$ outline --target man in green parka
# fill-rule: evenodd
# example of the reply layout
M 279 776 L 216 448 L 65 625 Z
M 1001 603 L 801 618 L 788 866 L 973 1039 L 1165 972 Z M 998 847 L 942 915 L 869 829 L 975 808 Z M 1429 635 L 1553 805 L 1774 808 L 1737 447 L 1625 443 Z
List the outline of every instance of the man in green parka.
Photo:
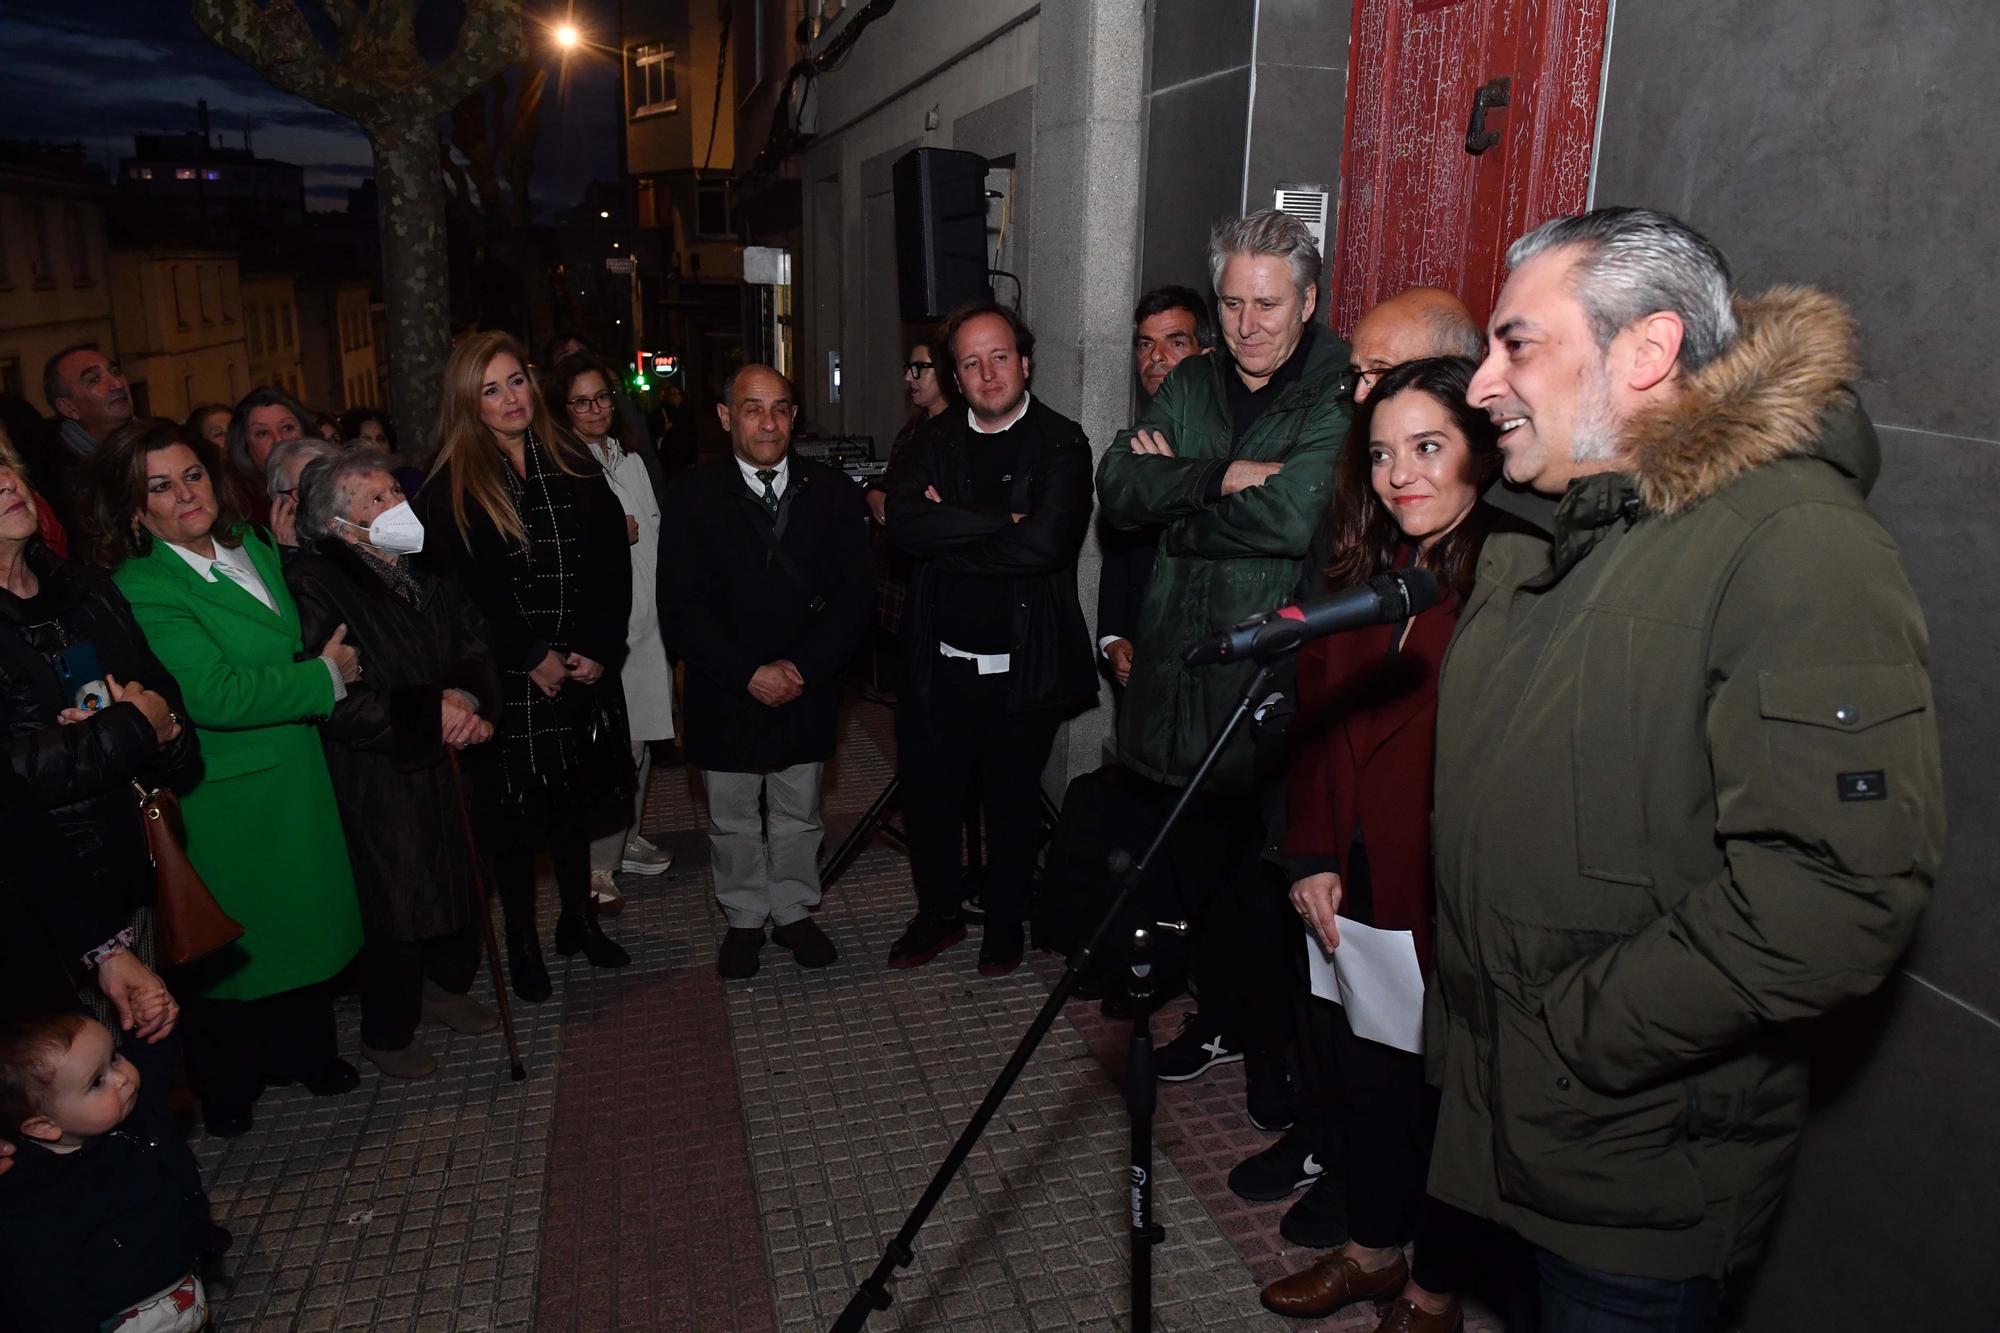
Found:
M 1547 1328 L 1621 1309 L 1620 1329 L 1694 1330 L 1710 1326 L 1724 1275 L 1756 1258 L 1786 1187 L 1807 1100 L 1795 1023 L 1876 988 L 1909 942 L 1943 854 L 1943 799 L 1924 619 L 1894 544 L 1864 503 L 1880 463 L 1875 433 L 1849 386 L 1857 373 L 1854 326 L 1837 300 L 1800 287 L 1740 299 L 1716 247 L 1675 219 L 1646 210 L 1610 209 L 1550 222 L 1517 242 L 1470 399 L 1498 422 L 1507 478 L 1559 499 L 1552 542 L 1500 535 L 1490 542 L 1441 676 L 1434 816 L 1438 921 L 1425 1045 L 1443 1101 L 1429 1185 L 1435 1197 L 1508 1225 L 1536 1247 Z
M 1131 673 L 1117 727 L 1118 762 L 1129 772 L 1165 790 L 1185 785 L 1255 669 L 1248 663 L 1190 668 L 1181 661 L 1187 647 L 1212 631 L 1291 601 L 1352 412 L 1348 348 L 1331 330 L 1311 324 L 1322 257 L 1303 222 L 1268 209 L 1219 223 L 1211 233 L 1208 260 L 1225 350 L 1184 360 L 1168 375 L 1132 430 L 1115 439 L 1098 467 L 1098 494 L 1105 519 L 1116 528 L 1163 527 L 1158 557 L 1141 597 Z M 1251 1052 L 1248 1080 L 1252 1119 L 1274 1131 L 1290 1121 L 1289 1094 L 1277 1053 L 1286 956 L 1284 891 L 1263 882 L 1256 862 L 1265 826 L 1256 791 L 1251 735 L 1245 727 L 1221 756 L 1174 857 L 1180 881 L 1207 894 L 1185 905 L 1201 934 L 1194 945 L 1205 1007 L 1159 1055 L 1160 1077 L 1180 1081 Z

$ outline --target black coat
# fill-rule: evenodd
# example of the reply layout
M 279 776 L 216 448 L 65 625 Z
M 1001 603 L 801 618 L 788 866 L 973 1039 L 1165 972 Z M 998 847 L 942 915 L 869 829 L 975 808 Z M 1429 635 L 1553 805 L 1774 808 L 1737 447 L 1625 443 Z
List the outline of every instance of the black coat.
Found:
M 1157 557 L 1162 528 L 1157 526 L 1123 531 L 1106 523 L 1099 527 L 1102 560 L 1097 608 L 1096 638 L 1100 641 L 1109 636 L 1131 640 L 1136 634 L 1143 591 Z
M 837 471 L 793 455 L 779 517 L 780 542 L 812 587 L 802 589 L 774 557 L 764 536 L 773 525 L 761 499 L 749 489 L 733 454 L 692 469 L 671 482 L 662 521 L 665 543 L 660 578 L 667 590 L 666 642 L 687 664 L 683 706 L 683 743 L 690 763 L 720 771 L 765 771 L 828 759 L 834 753 L 842 671 L 862 642 L 874 607 L 874 584 L 867 511 L 859 486 Z M 806 681 L 801 697 L 774 709 L 755 701 L 746 687 L 758 667 L 785 658 L 793 662 Z M 820 612 L 809 609 L 814 595 L 825 598 Z
M 152 653 L 122 593 L 101 572 L 54 555 L 38 540 L 32 540 L 26 557 L 42 588 L 31 604 L 0 590 L 0 724 L 5 730 L 8 762 L 60 828 L 95 890 L 122 908 L 125 917 L 154 898 L 153 872 L 133 781 L 186 794 L 203 773 L 195 728 L 188 724 L 170 745 L 158 746 L 152 726 L 136 706 L 117 703 L 85 721 L 64 726 L 57 717 L 69 703 L 51 656 L 86 641 L 95 646 L 101 669 L 121 682 L 137 682 L 164 696 L 176 712 L 184 713 L 179 686 Z
M 53 1333 L 84 1333 L 196 1270 L 210 1237 L 209 1211 L 195 1159 L 172 1127 L 136 1113 L 119 1128 L 88 1140 L 73 1153 L 59 1154 L 36 1142 L 19 1143 L 14 1168 L 0 1180 L 0 1327 Z
M 974 506 L 967 450 L 977 445 L 963 414 L 948 410 L 923 425 L 908 463 L 889 482 L 886 528 L 892 540 L 915 558 L 904 622 L 910 686 L 919 700 L 927 700 L 939 643 L 934 627 L 933 582 L 938 572 L 1008 579 L 1016 606 L 1008 707 L 1012 711 L 1049 708 L 1077 712 L 1096 701 L 1097 685 L 1093 650 L 1077 593 L 1077 559 L 1090 525 L 1093 463 L 1088 441 L 1081 427 L 1032 398 L 1025 422 L 1035 430 L 1028 468 L 1016 478 L 1008 513 Z M 926 499 L 926 489 L 934 487 L 943 503 Z
M 420 607 L 409 606 L 354 547 L 330 538 L 290 560 L 285 575 L 298 606 L 305 641 L 319 644 L 345 623 L 348 643 L 359 650 L 364 673 L 319 728 L 344 827 L 365 929 L 370 935 L 411 941 L 452 933 L 472 922 L 475 898 L 472 864 L 462 828 L 458 791 L 441 733 L 441 698 L 446 689 L 461 689 L 475 697 L 482 718 L 497 720 L 501 691 L 480 615 L 457 585 L 418 568 L 410 571 L 420 591 Z M 461 761 L 469 768 L 484 756 L 468 748 Z
M 451 512 L 447 474 L 436 470 L 411 503 L 429 534 L 418 565 L 442 577 L 455 578 L 484 618 L 495 665 L 503 671 L 527 672 L 538 666 L 548 651 L 576 652 L 603 665 L 607 678 L 614 678 L 623 662 L 631 594 L 631 564 L 622 508 L 594 461 L 584 460 L 589 470 L 578 475 L 559 475 L 550 484 L 572 490 L 572 500 L 585 515 L 584 530 L 576 536 L 583 553 L 581 585 L 588 597 L 569 643 L 551 644 L 541 637 L 516 603 L 507 556 L 514 547 L 474 504 L 467 503 L 466 530 L 461 534 Z
M 126 927 L 132 916 L 121 895 L 102 890 L 83 871 L 66 837 L 39 803 L 26 781 L 7 765 L 0 765 L 0 828 L 5 830 L 5 854 L 0 856 L 0 1020 L 74 1010 L 78 1004 L 78 988 L 86 982 L 81 957 Z

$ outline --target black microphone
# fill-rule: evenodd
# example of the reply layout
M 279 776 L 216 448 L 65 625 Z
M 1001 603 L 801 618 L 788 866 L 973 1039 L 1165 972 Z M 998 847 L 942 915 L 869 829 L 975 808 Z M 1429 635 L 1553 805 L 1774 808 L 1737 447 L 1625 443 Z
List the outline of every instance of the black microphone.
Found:
M 1284 654 L 1313 639 L 1348 630 L 1407 619 L 1437 604 L 1441 593 L 1435 576 L 1424 568 L 1412 567 L 1379 574 L 1366 584 L 1256 615 L 1190 646 L 1184 654 L 1184 664 L 1194 666 L 1231 662 L 1241 659 L 1261 660 Z

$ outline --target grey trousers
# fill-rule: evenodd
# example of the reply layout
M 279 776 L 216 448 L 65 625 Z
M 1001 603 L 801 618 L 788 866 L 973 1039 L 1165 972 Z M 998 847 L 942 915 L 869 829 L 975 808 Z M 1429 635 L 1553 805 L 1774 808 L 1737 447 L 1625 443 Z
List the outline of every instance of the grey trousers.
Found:
M 761 928 L 767 919 L 780 927 L 804 919 L 822 897 L 817 862 L 824 829 L 820 808 L 820 790 L 824 763 L 810 763 L 765 773 L 703 771 L 709 809 L 711 860 L 717 898 L 731 928 Z M 759 794 L 763 796 L 768 816 L 760 815 Z

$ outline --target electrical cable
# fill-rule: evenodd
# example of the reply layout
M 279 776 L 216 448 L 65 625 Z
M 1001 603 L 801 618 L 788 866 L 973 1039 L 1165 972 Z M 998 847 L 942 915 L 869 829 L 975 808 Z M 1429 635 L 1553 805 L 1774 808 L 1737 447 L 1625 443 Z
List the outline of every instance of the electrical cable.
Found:
M 719 113 L 724 87 L 724 76 L 731 31 L 731 23 L 734 5 L 724 10 L 720 35 L 714 97 L 712 106 L 710 131 L 701 171 L 704 176 L 710 168 L 719 122 Z

